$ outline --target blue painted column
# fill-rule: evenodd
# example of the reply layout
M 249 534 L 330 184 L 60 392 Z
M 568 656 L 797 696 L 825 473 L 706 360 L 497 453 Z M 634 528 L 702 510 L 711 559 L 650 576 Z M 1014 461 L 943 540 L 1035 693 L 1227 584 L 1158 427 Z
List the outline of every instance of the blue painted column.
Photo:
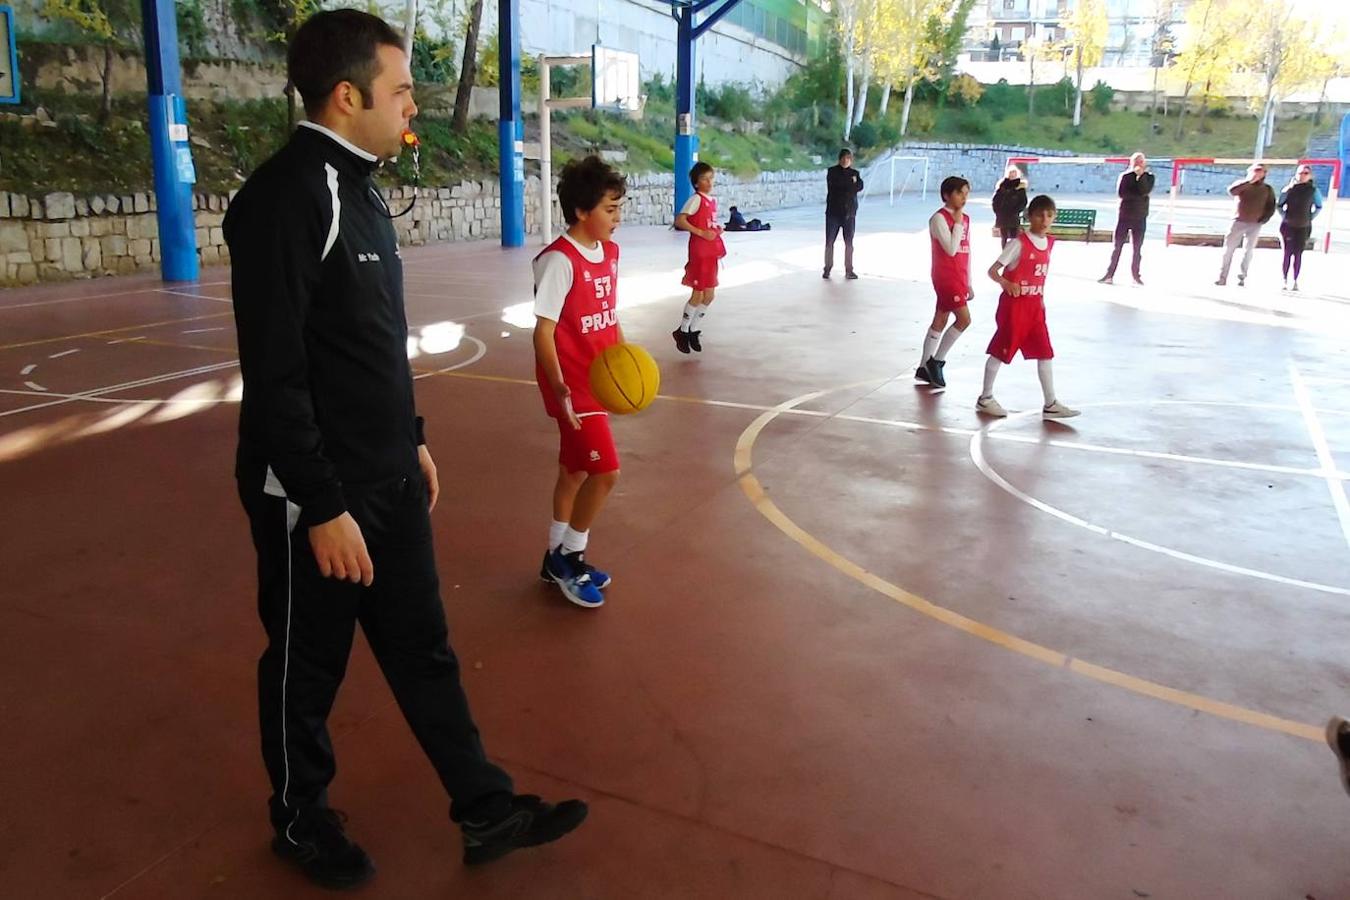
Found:
M 520 106 L 521 81 L 520 70 L 519 0 L 499 0 L 499 61 L 500 83 L 499 142 L 501 204 L 502 247 L 522 247 L 525 241 L 523 123 Z
M 677 214 L 693 193 L 688 174 L 698 157 L 698 145 L 695 124 L 695 96 L 694 73 L 696 38 L 694 27 L 695 10 L 689 5 L 679 11 L 677 39 L 677 65 L 675 90 L 676 124 L 674 143 L 674 203 L 673 214 Z
M 170 0 L 143 0 L 142 4 L 150 130 L 162 276 L 167 282 L 185 282 L 198 280 L 198 260 L 192 199 L 195 170 L 188 141 L 186 104 L 182 96 L 181 78 L 174 2 Z

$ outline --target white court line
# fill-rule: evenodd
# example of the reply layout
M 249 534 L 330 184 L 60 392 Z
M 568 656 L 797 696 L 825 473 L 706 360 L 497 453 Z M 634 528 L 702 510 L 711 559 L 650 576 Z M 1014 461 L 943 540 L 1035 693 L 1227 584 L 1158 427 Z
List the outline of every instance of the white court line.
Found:
M 0 312 L 16 309 L 20 309 L 53 305 L 116 297 L 130 296 L 147 293 L 156 292 L 160 289 L 146 287 L 132 290 L 95 294 L 77 297 L 62 298 L 9 305 L 0 305 Z M 200 287 L 223 285 L 229 282 L 218 282 L 200 283 Z
M 1289 371 L 1294 394 L 1302 414 L 1328 485 L 1346 542 L 1350 546 L 1350 502 L 1343 483 L 1336 475 L 1335 462 L 1306 385 L 1295 363 L 1291 360 L 1289 364 Z
M 197 299 L 208 300 L 221 303 L 232 303 L 231 298 L 220 298 L 207 295 L 195 294 L 188 293 L 171 289 L 157 288 L 155 292 Z M 224 284 L 224 282 L 219 282 L 219 284 Z
M 1180 560 L 1233 574 L 1242 575 L 1289 586 L 1301 587 L 1332 594 L 1350 596 L 1350 588 L 1297 579 L 1235 565 L 1188 553 L 1146 541 L 1100 526 L 1053 506 L 1022 491 L 1004 479 L 989 463 L 984 454 L 984 443 L 990 431 L 1015 420 L 1040 415 L 1040 410 L 1033 409 L 1010 415 L 975 433 L 971 440 L 969 450 L 971 458 L 979 471 L 993 483 L 1015 498 L 1054 517 L 1104 537 Z
M 85 399 L 98 397 L 102 395 L 177 379 L 198 374 L 204 374 L 238 366 L 237 359 L 226 362 L 208 365 L 164 374 L 94 389 L 76 394 L 64 395 L 49 402 L 36 404 L 11 410 L 0 411 L 0 418 Z M 45 390 L 39 386 L 35 386 L 30 383 L 30 387 Z
M 37 365 L 35 364 L 28 364 L 21 369 L 20 374 L 26 376 L 32 373 L 36 369 Z
M 151 405 L 172 405 L 186 403 L 197 405 L 207 402 L 199 399 L 182 400 L 155 398 L 115 398 L 48 391 L 44 393 L 30 390 L 0 389 L 0 395 L 31 396 L 38 396 L 58 398 L 66 398 L 83 402 L 116 405 L 132 405 L 136 404 Z M 210 402 L 238 402 L 234 400 L 224 399 Z
M 1324 468 L 1303 468 L 1169 453 L 1098 445 L 1075 441 L 1065 441 L 1025 435 L 1003 434 L 996 431 L 988 435 L 993 439 L 1008 442 L 1135 457 L 1273 473 L 1350 480 L 1350 472 L 1331 471 L 1330 475 Z M 837 420 L 896 427 L 914 431 L 930 431 L 970 438 L 979 430 L 942 426 L 926 425 L 922 423 L 841 414 L 830 417 Z M 786 415 L 828 416 L 822 411 L 793 409 L 782 411 Z M 715 402 L 710 405 L 727 405 L 766 411 L 772 408 L 754 406 L 747 404 L 728 404 Z
M 75 348 L 69 350 L 63 351 L 49 355 L 48 359 L 55 359 L 80 352 L 80 348 Z
M 107 341 L 107 345 L 112 345 L 130 342 L 135 342 L 144 340 L 147 336 L 141 335 L 137 336 L 124 338 Z
M 214 327 L 209 328 L 186 330 L 180 333 L 185 335 L 194 334 L 214 332 L 224 330 L 224 327 Z
M 477 347 L 475 354 L 467 360 L 447 367 L 415 375 L 413 380 L 418 380 L 435 375 L 445 373 L 466 367 L 475 363 L 485 355 L 487 348 L 484 342 L 472 336 L 464 335 L 463 339 L 474 343 Z
M 37 383 L 30 381 L 25 381 L 24 384 L 35 392 L 47 392 L 47 388 Z

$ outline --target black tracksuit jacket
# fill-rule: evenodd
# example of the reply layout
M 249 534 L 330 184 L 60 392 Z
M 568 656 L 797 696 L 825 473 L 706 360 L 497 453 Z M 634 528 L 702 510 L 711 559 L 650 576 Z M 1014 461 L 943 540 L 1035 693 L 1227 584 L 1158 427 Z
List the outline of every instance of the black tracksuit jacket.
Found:
M 283 148 L 257 170 L 231 202 L 223 225 L 232 261 L 232 289 L 243 383 L 236 471 L 242 491 L 277 493 L 277 481 L 285 496 L 301 508 L 300 525 L 322 524 L 347 510 L 343 485 L 355 487 L 418 472 L 417 446 L 423 441 L 406 349 L 408 332 L 403 297 L 401 256 L 387 208 L 370 178 L 378 163 L 331 134 L 302 125 Z

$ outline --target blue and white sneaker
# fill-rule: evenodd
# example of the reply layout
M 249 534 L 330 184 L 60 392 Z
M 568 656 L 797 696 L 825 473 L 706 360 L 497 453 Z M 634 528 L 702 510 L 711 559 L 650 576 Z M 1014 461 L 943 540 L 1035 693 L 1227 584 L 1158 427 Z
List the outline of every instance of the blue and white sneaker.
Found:
M 550 552 L 546 557 L 544 570 L 552 581 L 558 585 L 568 600 L 579 606 L 593 609 L 604 604 L 604 597 L 591 575 L 582 558 L 582 552 L 564 554 L 560 547 Z
M 603 590 L 611 584 L 612 579 L 609 574 L 592 566 L 584 560 L 584 550 L 578 557 L 579 567 L 589 575 L 592 582 L 597 588 Z M 545 583 L 551 584 L 555 583 L 555 579 L 550 571 L 549 562 L 552 552 L 546 551 L 541 564 L 540 580 Z

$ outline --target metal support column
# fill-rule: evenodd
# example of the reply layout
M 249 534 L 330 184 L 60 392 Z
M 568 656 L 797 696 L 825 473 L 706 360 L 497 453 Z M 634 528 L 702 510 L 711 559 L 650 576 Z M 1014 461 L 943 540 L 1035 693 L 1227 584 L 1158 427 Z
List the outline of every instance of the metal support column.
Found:
M 499 61 L 500 83 L 499 142 L 501 204 L 501 243 L 503 247 L 522 247 L 525 241 L 524 184 L 524 124 L 520 107 L 521 82 L 520 65 L 519 0 L 499 0 Z
M 171 0 L 143 0 L 142 5 L 149 116 L 162 278 L 170 282 L 197 281 L 199 272 L 193 207 L 192 186 L 195 182 L 195 171 L 188 141 L 186 105 L 182 93 L 175 6 Z

